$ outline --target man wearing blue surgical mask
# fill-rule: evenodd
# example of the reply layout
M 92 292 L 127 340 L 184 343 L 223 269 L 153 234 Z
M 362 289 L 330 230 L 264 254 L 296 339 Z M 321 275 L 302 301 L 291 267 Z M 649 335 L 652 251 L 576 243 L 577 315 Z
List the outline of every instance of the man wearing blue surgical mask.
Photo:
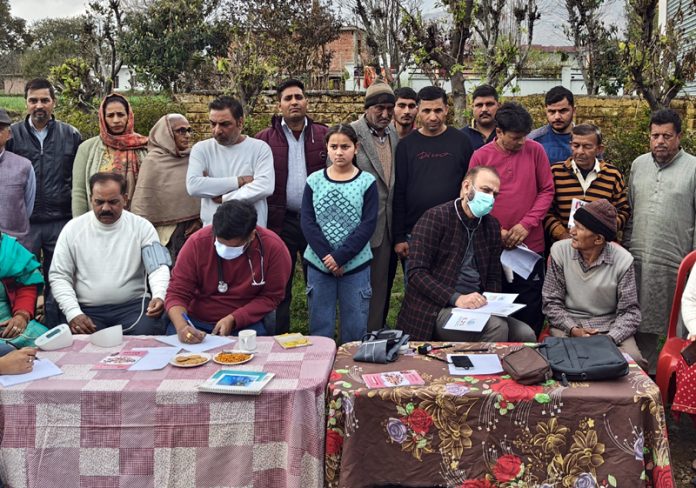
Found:
M 290 274 L 290 255 L 283 241 L 273 232 L 257 225 L 257 214 L 253 204 L 243 201 L 231 200 L 220 205 L 213 216 L 213 223 L 192 235 L 179 253 L 167 294 L 165 305 L 171 323 L 166 330 L 168 334 L 177 334 L 183 343 L 200 343 L 206 334 L 237 335 L 240 330 L 253 329 L 260 335 L 268 335 L 262 319 L 275 309 L 284 297 L 286 284 Z
M 533 329 L 521 321 L 491 316 L 481 332 L 464 332 L 444 328 L 451 316 L 453 308 L 476 309 L 488 303 L 482 292 L 501 292 L 502 280 L 500 257 L 503 245 L 498 221 L 490 215 L 500 188 L 500 178 L 494 168 L 482 166 L 468 171 L 461 187 L 460 198 L 435 207 L 425 212 L 413 228 L 410 246 L 408 274 L 409 283 L 397 321 L 397 327 L 410 334 L 412 339 L 474 342 L 535 341 Z

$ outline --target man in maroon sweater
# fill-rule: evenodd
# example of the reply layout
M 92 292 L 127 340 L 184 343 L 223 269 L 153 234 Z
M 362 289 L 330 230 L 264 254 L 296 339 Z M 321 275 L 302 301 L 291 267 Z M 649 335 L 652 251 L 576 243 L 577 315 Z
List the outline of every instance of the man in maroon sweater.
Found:
M 167 330 L 168 335 L 177 333 L 182 342 L 197 343 L 202 341 L 206 332 L 221 335 L 236 335 L 241 329 L 254 329 L 260 335 L 267 335 L 263 322 L 263 317 L 275 309 L 283 298 L 287 281 L 290 274 L 290 256 L 282 240 L 273 232 L 255 225 L 257 217 L 255 207 L 247 202 L 234 200 L 223 203 L 214 214 L 212 226 L 207 226 L 192 235 L 181 250 L 169 284 L 165 305 L 171 322 Z M 188 314 L 195 329 L 187 321 L 184 314 Z
M 275 177 L 275 188 L 273 194 L 267 199 L 268 207 L 268 218 L 267 227 L 279 235 L 288 248 L 291 258 L 291 273 L 286 285 L 285 296 L 279 305 L 276 314 L 276 333 L 289 332 L 290 322 L 290 310 L 293 276 L 298 253 L 303 254 L 307 244 L 300 228 L 300 209 L 307 176 L 314 172 L 325 168 L 327 159 L 325 136 L 328 130 L 327 126 L 315 122 L 306 115 L 308 105 L 304 90 L 304 85 L 300 80 L 288 79 L 281 83 L 277 89 L 279 115 L 273 116 L 271 126 L 258 133 L 255 137 L 269 144 L 273 154 Z

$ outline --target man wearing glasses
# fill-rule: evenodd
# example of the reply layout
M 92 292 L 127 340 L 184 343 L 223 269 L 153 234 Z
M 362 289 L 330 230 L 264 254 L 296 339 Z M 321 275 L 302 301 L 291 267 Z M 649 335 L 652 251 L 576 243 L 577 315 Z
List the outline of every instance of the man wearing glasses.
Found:
M 629 203 L 632 210 L 632 216 L 624 232 L 624 244 L 633 255 L 642 319 L 635 337 L 642 356 L 648 361 L 649 373 L 654 373 L 657 361 L 659 337 L 665 335 L 679 266 L 683 258 L 696 247 L 696 157 L 686 152 L 680 147 L 681 129 L 681 118 L 669 108 L 652 113 L 649 126 L 651 152 L 639 156 L 632 163 L 629 182 Z
M 262 319 L 277 307 L 285 295 L 285 286 L 290 274 L 290 256 L 284 243 L 275 233 L 257 225 L 257 214 L 254 206 L 247 202 L 232 200 L 220 205 L 214 215 L 212 226 L 207 226 L 197 232 L 187 240 L 179 255 L 167 293 L 165 305 L 170 321 L 167 334 L 177 334 L 183 343 L 200 343 L 207 333 L 223 335 L 236 335 L 242 329 L 253 329 L 260 335 L 268 335 Z
M 212 101 L 209 106 L 209 119 L 211 127 L 212 138 L 196 143 L 191 150 L 186 180 L 186 187 L 189 195 L 202 198 L 200 216 L 204 225 L 211 224 L 215 211 L 221 203 L 231 200 L 247 201 L 253 204 L 257 212 L 259 225 L 266 226 L 268 210 L 266 198 L 273 193 L 275 180 L 273 164 L 273 157 L 270 147 L 265 142 L 242 134 L 244 119 L 243 108 L 238 101 L 230 97 L 222 96 Z

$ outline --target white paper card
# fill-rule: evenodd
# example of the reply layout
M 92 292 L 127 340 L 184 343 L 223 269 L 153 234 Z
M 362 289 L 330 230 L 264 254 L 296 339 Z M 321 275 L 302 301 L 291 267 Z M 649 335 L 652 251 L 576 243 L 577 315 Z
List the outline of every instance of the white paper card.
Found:
M 490 314 L 472 313 L 466 313 L 470 311 L 462 312 L 463 309 L 453 309 L 452 313 L 447 323 L 445 324 L 444 329 L 451 330 L 455 330 L 465 332 L 481 332 L 485 326 L 490 317 Z
M 201 343 L 196 344 L 192 344 L 181 342 L 176 334 L 175 335 L 165 336 L 154 336 L 159 341 L 174 347 L 178 347 L 187 351 L 196 353 L 203 352 L 234 343 L 234 339 L 224 336 L 220 336 L 209 334 L 207 334 Z
M 162 369 L 169 364 L 170 360 L 175 356 L 180 349 L 177 347 L 153 347 L 149 348 L 134 348 L 135 351 L 147 351 L 147 355 L 142 358 L 136 363 L 129 368 L 129 371 L 149 371 Z
M 496 374 L 504 371 L 497 354 L 468 354 L 467 356 L 473 364 L 473 367 L 468 369 L 455 367 L 453 364 L 449 364 L 449 375 L 477 375 Z M 452 354 L 448 354 L 446 359 L 451 363 L 452 359 Z
M 568 227 L 569 229 L 574 227 L 574 215 L 577 210 L 582 207 L 586 205 L 588 202 L 583 201 L 576 198 L 573 198 L 571 202 L 571 207 L 569 216 Z
M 484 292 L 483 295 L 487 300 L 489 302 L 513 303 L 518 296 L 518 294 L 512 293 L 502 293 Z
M 506 317 L 525 307 L 525 304 L 508 303 L 496 301 L 490 302 L 480 308 L 470 309 L 454 308 L 453 313 L 477 314 L 488 315 L 494 315 L 502 317 Z
M 13 375 L 0 375 L 0 384 L 4 387 L 8 387 L 35 380 L 45 378 L 62 374 L 62 370 L 51 361 L 47 359 L 37 359 L 34 362 L 33 369 L 31 372 L 23 374 Z
M 506 249 L 501 252 L 501 264 L 510 268 L 517 274 L 523 278 L 528 279 L 536 264 L 541 258 L 541 256 L 525 247 L 517 246 L 516 248 L 509 250 Z

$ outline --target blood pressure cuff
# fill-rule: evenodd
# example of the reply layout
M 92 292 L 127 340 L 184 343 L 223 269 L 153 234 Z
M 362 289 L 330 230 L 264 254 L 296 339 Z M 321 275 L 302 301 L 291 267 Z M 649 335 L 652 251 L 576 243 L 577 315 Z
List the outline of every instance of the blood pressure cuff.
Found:
M 146 270 L 147 274 L 149 274 L 156 270 L 163 265 L 170 267 L 172 266 L 172 260 L 168 249 L 158 242 L 154 242 L 148 245 L 147 245 L 142 248 L 142 260 Z

